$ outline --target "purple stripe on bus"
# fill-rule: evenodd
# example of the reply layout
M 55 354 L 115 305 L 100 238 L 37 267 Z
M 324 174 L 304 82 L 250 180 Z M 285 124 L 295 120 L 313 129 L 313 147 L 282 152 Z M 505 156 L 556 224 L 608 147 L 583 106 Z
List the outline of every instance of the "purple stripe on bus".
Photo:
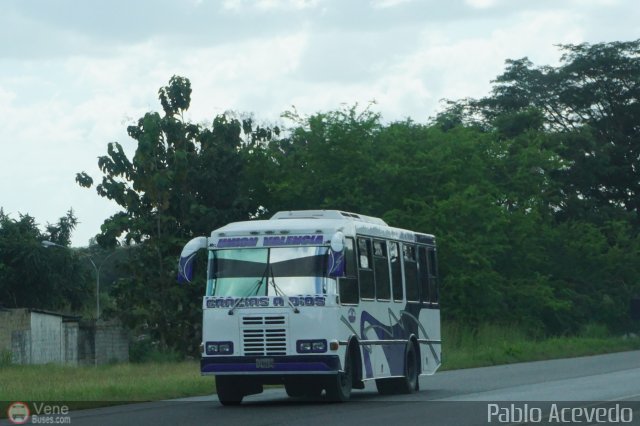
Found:
M 257 368 L 255 364 L 239 363 L 235 363 L 233 364 L 209 364 L 202 366 L 202 372 L 273 372 L 283 372 L 302 371 L 307 372 L 316 371 L 320 371 L 324 372 L 333 370 L 325 363 L 275 363 L 273 368 Z

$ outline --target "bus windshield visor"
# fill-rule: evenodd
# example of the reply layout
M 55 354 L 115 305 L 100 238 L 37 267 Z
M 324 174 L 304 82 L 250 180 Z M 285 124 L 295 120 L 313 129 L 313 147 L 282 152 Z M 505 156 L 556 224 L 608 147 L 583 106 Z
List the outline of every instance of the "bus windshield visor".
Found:
M 326 261 L 327 247 L 286 247 L 278 248 L 213 250 L 209 252 L 207 290 L 206 296 L 228 296 L 237 297 L 316 294 L 326 293 Z

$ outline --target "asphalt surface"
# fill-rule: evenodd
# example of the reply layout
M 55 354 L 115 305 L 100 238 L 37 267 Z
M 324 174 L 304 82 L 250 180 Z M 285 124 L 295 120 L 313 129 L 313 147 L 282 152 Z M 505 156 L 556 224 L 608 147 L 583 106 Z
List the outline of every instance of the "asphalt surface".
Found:
M 51 418 L 55 423 L 87 426 L 116 425 L 299 425 L 305 426 L 346 424 L 351 425 L 475 425 L 498 424 L 627 424 L 640 425 L 640 350 L 615 354 L 441 372 L 429 377 L 420 377 L 421 391 L 411 395 L 379 396 L 373 383 L 367 383 L 366 390 L 354 390 L 351 402 L 339 403 L 288 398 L 282 388 L 270 388 L 262 394 L 246 397 L 240 407 L 221 407 L 215 395 L 171 401 L 133 404 L 70 412 L 65 420 L 58 416 Z M 3 419 L 0 424 L 12 424 Z

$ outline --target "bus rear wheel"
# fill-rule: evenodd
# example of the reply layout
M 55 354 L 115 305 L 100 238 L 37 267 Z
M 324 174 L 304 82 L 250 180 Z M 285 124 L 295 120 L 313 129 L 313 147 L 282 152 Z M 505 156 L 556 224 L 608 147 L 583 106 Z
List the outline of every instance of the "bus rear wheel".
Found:
M 384 395 L 397 394 L 408 394 L 417 391 L 419 387 L 418 357 L 413 342 L 409 341 L 406 346 L 405 351 L 404 376 L 391 378 L 376 379 L 376 386 L 379 393 Z

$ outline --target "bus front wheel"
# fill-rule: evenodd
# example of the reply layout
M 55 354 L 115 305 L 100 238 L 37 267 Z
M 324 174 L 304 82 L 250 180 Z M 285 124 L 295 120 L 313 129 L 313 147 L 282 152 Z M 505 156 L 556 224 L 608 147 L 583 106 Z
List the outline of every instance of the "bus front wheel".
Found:
M 228 406 L 239 405 L 245 396 L 260 393 L 263 391 L 263 387 L 261 383 L 255 381 L 250 378 L 231 376 L 216 376 L 216 387 L 219 401 L 223 405 Z
M 344 371 L 340 372 L 335 376 L 330 376 L 330 377 L 327 383 L 326 390 L 327 399 L 334 402 L 344 402 L 350 399 L 353 383 L 353 373 L 354 369 L 352 364 L 351 355 L 346 357 Z
M 215 380 L 216 382 L 216 389 L 219 401 L 222 405 L 227 406 L 239 405 L 241 403 L 244 396 L 243 390 L 237 383 L 233 383 L 233 377 L 227 376 L 216 376 Z
M 285 388 L 286 392 L 289 397 L 295 397 L 318 398 L 322 392 L 322 384 L 320 380 L 314 379 L 307 379 L 299 380 L 293 379 L 285 382 Z

